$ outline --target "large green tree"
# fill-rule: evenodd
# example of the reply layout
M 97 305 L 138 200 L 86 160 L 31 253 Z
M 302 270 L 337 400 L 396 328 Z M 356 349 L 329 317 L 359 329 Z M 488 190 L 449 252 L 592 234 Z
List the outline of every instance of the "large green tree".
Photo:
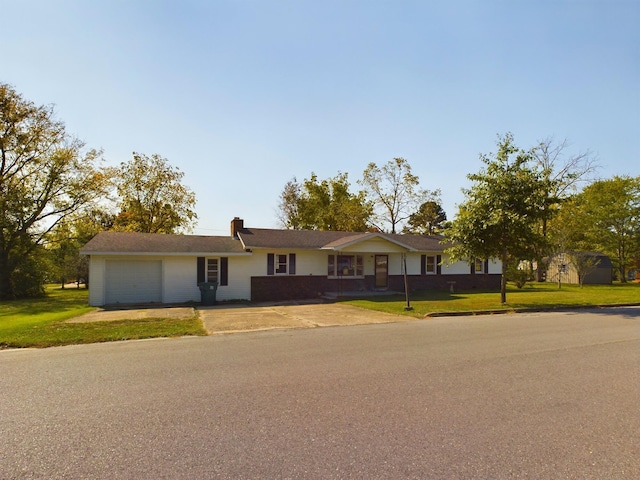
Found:
M 640 177 L 616 176 L 610 179 L 596 181 L 585 187 L 576 198 L 577 208 L 573 214 L 580 216 L 581 220 L 583 243 L 609 256 L 617 268 L 620 280 L 625 282 L 628 268 L 635 265 L 635 258 L 640 255 Z
M 325 180 L 319 180 L 316 174 L 312 173 L 311 177 L 300 184 L 294 179 L 287 183 L 280 197 L 280 220 L 284 227 L 294 229 L 346 231 L 365 231 L 370 229 L 369 221 L 372 213 L 372 205 L 366 200 L 364 192 L 351 193 L 347 173 L 340 173 L 335 177 Z
M 417 211 L 409 216 L 407 223 L 403 230 L 403 233 L 419 234 L 424 235 L 432 235 L 440 233 L 443 229 L 447 218 L 446 214 L 440 203 L 434 199 L 421 204 Z
M 512 134 L 508 133 L 498 138 L 497 153 L 479 156 L 485 166 L 479 173 L 467 175 L 472 184 L 470 188 L 463 190 L 465 197 L 457 215 L 444 233 L 453 244 L 446 251 L 452 260 L 465 260 L 497 258 L 502 262 L 501 302 L 506 304 L 506 293 L 507 271 L 510 266 L 522 259 L 532 258 L 536 245 L 540 245 L 544 240 L 537 228 L 538 223 L 544 213 L 543 207 L 547 201 L 545 179 L 541 171 L 532 167 L 532 153 L 520 149 L 515 145 Z
M 106 193 L 110 177 L 99 165 L 100 153 L 94 150 L 86 151 L 84 143 L 68 134 L 63 123 L 55 118 L 53 107 L 36 105 L 22 96 L 10 85 L 0 83 L 0 300 L 42 293 L 44 278 L 39 271 L 42 247 L 47 235 L 59 222 L 91 205 Z
M 420 205 L 429 200 L 437 200 L 439 196 L 439 191 L 431 192 L 419 188 L 419 177 L 413 174 L 411 166 L 405 158 L 394 158 L 381 167 L 374 163 L 370 163 L 364 171 L 362 179 L 358 182 L 365 188 L 368 198 L 374 207 L 374 214 L 371 221 L 378 230 L 395 233 L 411 215 L 419 209 Z
M 183 172 L 169 164 L 168 160 L 156 154 L 149 156 L 134 152 L 132 161 L 121 163 L 116 181 L 119 200 L 119 211 L 113 226 L 113 230 L 171 234 L 191 230 L 197 219 L 195 211 L 196 198 L 194 193 L 186 186 L 182 184 Z

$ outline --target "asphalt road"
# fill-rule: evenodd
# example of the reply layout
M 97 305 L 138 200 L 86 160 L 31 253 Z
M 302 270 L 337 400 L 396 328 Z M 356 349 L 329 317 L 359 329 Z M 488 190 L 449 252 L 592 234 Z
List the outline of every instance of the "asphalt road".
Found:
M 209 478 L 331 479 L 422 478 L 453 479 L 640 479 L 640 307 L 610 310 L 446 318 L 376 325 L 273 331 L 206 337 L 141 341 L 32 350 L 0 351 L 0 478 L 204 479 Z

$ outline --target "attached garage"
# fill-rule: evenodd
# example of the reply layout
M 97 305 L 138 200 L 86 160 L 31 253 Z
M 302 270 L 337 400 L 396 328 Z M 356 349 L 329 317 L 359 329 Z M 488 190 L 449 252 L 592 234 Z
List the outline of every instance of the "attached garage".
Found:
M 105 269 L 105 304 L 162 303 L 162 260 L 106 260 Z

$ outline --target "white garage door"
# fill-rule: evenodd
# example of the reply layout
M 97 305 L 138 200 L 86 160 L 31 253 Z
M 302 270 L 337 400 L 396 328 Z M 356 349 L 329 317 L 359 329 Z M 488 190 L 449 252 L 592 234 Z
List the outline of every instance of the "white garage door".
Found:
M 106 280 L 105 303 L 110 304 L 120 303 L 124 304 L 162 302 L 162 261 L 126 260 L 107 260 L 106 265 Z

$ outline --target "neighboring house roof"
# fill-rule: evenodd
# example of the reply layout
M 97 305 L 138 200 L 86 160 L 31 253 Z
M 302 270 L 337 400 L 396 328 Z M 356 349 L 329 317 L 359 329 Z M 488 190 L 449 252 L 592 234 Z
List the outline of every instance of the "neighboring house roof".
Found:
M 92 239 L 79 251 L 83 254 L 112 254 L 116 253 L 131 254 L 147 254 L 152 253 L 175 254 L 202 254 L 211 253 L 240 254 L 244 253 L 244 249 L 239 241 L 230 237 L 158 234 L 130 232 L 101 232 Z
M 215 253 L 232 255 L 246 254 L 247 250 L 256 248 L 287 249 L 308 249 L 312 250 L 325 249 L 339 251 L 343 248 L 376 238 L 381 238 L 411 251 L 440 252 L 448 245 L 442 245 L 443 236 L 433 236 L 390 234 L 374 232 L 348 232 L 262 229 L 244 228 L 238 232 L 238 240 L 231 237 L 156 234 L 129 232 L 100 232 L 81 249 L 81 254 L 175 254 L 208 254 Z

